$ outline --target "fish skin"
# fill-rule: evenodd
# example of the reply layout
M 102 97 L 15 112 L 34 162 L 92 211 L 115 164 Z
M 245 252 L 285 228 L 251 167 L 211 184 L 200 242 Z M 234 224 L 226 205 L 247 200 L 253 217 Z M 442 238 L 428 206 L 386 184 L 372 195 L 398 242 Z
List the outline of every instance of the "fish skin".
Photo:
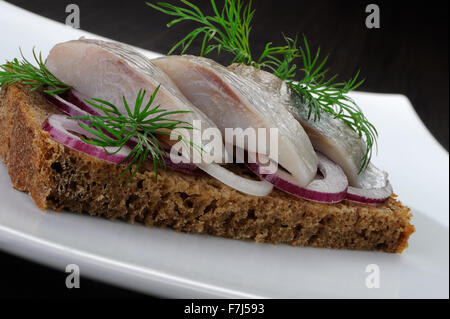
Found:
M 157 86 L 161 85 L 152 106 L 160 105 L 165 111 L 174 111 L 187 110 L 192 112 L 171 115 L 172 119 L 182 120 L 192 124 L 193 120 L 201 120 L 202 128 L 217 127 L 206 115 L 188 101 L 164 72 L 163 72 L 147 58 L 125 44 L 81 38 L 80 39 L 57 44 L 52 49 L 46 61 L 46 66 L 52 74 L 62 81 L 70 85 L 83 94 L 90 97 L 107 101 L 115 105 L 123 114 L 127 114 L 123 101 L 124 96 L 132 109 L 140 88 L 147 91 L 145 104 Z M 190 139 L 190 135 L 184 137 Z
M 366 146 L 364 140 L 341 120 L 337 119 L 326 113 L 322 113 L 320 119 L 315 121 L 313 117 L 309 118 L 308 108 L 298 94 L 294 92 L 285 82 L 271 73 L 248 66 L 240 64 L 234 64 L 227 68 L 236 74 L 250 78 L 259 83 L 265 90 L 278 98 L 283 106 L 300 122 L 308 135 L 315 149 L 324 154 L 340 166 L 344 171 L 349 181 L 350 186 L 367 189 L 376 188 L 381 188 L 387 185 L 388 177 L 387 173 L 376 168 L 373 164 L 369 163 L 366 169 L 360 172 L 361 163 L 366 151 Z
M 163 57 L 151 60 L 160 68 L 175 82 L 183 94 L 195 105 L 210 117 L 223 132 L 225 128 L 269 128 L 274 127 L 278 128 L 278 163 L 290 172 L 296 179 L 301 186 L 305 186 L 311 182 L 317 173 L 318 159 L 309 139 L 303 128 L 287 110 L 279 107 L 277 98 L 269 94 L 255 81 L 238 75 L 212 60 L 196 56 L 185 55 Z

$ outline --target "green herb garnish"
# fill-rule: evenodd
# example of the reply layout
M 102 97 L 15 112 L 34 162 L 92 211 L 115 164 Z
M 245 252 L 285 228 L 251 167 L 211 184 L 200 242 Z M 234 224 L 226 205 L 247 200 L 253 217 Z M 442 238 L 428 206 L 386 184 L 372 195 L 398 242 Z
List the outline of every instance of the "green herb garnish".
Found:
M 127 115 L 122 114 L 116 106 L 107 101 L 98 99 L 86 100 L 86 102 L 104 112 L 105 115 L 89 115 L 71 118 L 85 121 L 90 124 L 79 123 L 80 127 L 94 135 L 96 138 L 81 138 L 85 142 L 97 146 L 103 147 L 107 154 L 112 155 L 118 153 L 126 145 L 134 145 L 133 149 L 121 163 L 128 163 L 120 177 L 128 171 L 133 172 L 128 180 L 132 180 L 140 168 L 147 157 L 151 155 L 155 172 L 155 178 L 157 179 L 158 171 L 158 167 L 165 167 L 165 162 L 163 156 L 164 151 L 161 149 L 161 145 L 157 137 L 159 135 L 165 135 L 170 136 L 172 130 L 179 129 L 193 129 L 193 126 L 187 122 L 170 118 L 173 115 L 191 112 L 182 110 L 176 111 L 168 111 L 161 109 L 159 105 L 153 107 L 152 105 L 159 89 L 159 85 L 152 94 L 148 102 L 144 105 L 146 90 L 140 90 L 137 96 L 133 110 L 130 108 L 128 103 L 124 97 L 123 100 Z M 113 152 L 108 152 L 107 147 L 114 147 L 117 149 Z M 137 164 L 134 170 L 131 169 L 134 164 Z
M 63 93 L 72 87 L 59 80 L 47 69 L 43 60 L 40 52 L 38 56 L 33 48 L 33 56 L 37 66 L 34 65 L 27 60 L 23 55 L 22 51 L 20 49 L 21 60 L 16 58 L 11 61 L 8 61 L 4 64 L 0 66 L 0 86 L 9 86 L 15 83 L 20 82 L 26 85 L 30 85 L 32 91 L 42 88 L 51 87 L 51 89 L 45 89 L 44 92 L 50 95 L 60 94 Z
M 326 113 L 337 119 L 341 120 L 357 133 L 359 137 L 364 139 L 366 144 L 366 151 L 361 161 L 360 173 L 365 169 L 370 162 L 372 155 L 373 146 L 377 144 L 377 138 L 378 134 L 376 128 L 368 120 L 358 106 L 347 94 L 361 85 L 364 80 L 358 80 L 359 72 L 349 81 L 340 83 L 334 82 L 337 76 L 336 75 L 326 79 L 328 71 L 325 67 L 328 57 L 328 55 L 320 62 L 320 47 L 314 56 L 312 55 L 306 38 L 304 38 L 304 48 L 300 48 L 301 55 L 303 62 L 303 67 L 304 77 L 298 82 L 290 80 L 286 81 L 302 98 L 309 108 L 308 113 L 309 118 L 313 117 L 314 121 L 320 120 L 321 113 Z
M 168 28 L 183 21 L 192 21 L 198 23 L 200 26 L 193 30 L 169 50 L 168 56 L 181 47 L 181 54 L 185 53 L 196 38 L 203 37 L 200 55 L 205 56 L 215 51 L 219 54 L 223 51 L 231 53 L 233 57 L 232 63 L 240 63 L 253 66 L 259 68 L 265 65 L 272 64 L 275 59 L 280 55 L 292 53 L 293 49 L 288 45 L 282 46 L 274 46 L 269 42 L 265 47 L 259 58 L 255 58 L 250 49 L 249 41 L 249 37 L 251 30 L 251 24 L 255 11 L 251 9 L 251 1 L 244 6 L 242 0 L 226 0 L 222 9 L 219 11 L 214 0 L 210 0 L 214 15 L 210 16 L 205 15 L 197 6 L 186 0 L 180 0 L 186 7 L 181 7 L 175 6 L 166 2 L 158 2 L 155 4 L 147 2 L 148 5 L 157 10 L 171 16 L 176 18 L 167 24 Z
M 210 0 L 214 15 L 210 16 L 205 15 L 197 6 L 186 0 L 180 0 L 186 6 L 176 6 L 163 1 L 156 4 L 146 2 L 151 7 L 176 18 L 167 24 L 170 27 L 183 21 L 194 21 L 200 25 L 172 47 L 168 54 L 171 54 L 180 47 L 183 55 L 197 37 L 203 36 L 201 51 L 201 56 L 205 56 L 214 51 L 220 54 L 223 50 L 233 55 L 232 63 L 239 63 L 269 70 L 285 82 L 307 103 L 309 120 L 319 121 L 321 113 L 326 113 L 344 122 L 363 139 L 366 145 L 366 151 L 361 161 L 360 173 L 364 170 L 371 161 L 373 146 L 376 146 L 378 134 L 375 128 L 368 120 L 357 105 L 347 94 L 361 85 L 364 80 L 358 81 L 359 72 L 349 81 L 341 83 L 335 82 L 337 76 L 333 76 L 328 79 L 324 78 L 328 72 L 324 67 L 327 61 L 328 57 L 319 62 L 320 47 L 312 57 L 308 42 L 304 36 L 304 48 L 298 46 L 297 37 L 293 39 L 283 35 L 286 44 L 282 46 L 273 46 L 272 42 L 268 42 L 263 52 L 256 60 L 249 45 L 252 18 L 256 11 L 251 9 L 251 0 L 245 7 L 241 0 L 226 0 L 220 13 L 214 0 Z M 299 69 L 295 63 L 298 58 L 303 66 L 300 70 L 304 72 L 304 77 L 299 81 L 294 81 Z

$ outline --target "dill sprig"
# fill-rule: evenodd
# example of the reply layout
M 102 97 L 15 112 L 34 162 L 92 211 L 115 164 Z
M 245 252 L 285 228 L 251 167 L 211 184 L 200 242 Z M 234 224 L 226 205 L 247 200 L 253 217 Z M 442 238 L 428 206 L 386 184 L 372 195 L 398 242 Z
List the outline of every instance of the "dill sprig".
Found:
M 203 35 L 201 53 L 202 57 L 216 50 L 219 55 L 224 50 L 234 55 L 232 63 L 239 63 L 255 67 L 267 69 L 284 81 L 298 93 L 308 108 L 308 116 L 315 121 L 320 120 L 321 113 L 326 113 L 344 122 L 363 139 L 366 145 L 366 151 L 361 161 L 360 173 L 366 168 L 372 157 L 373 147 L 377 145 L 377 132 L 375 128 L 368 120 L 358 106 L 347 94 L 361 85 L 364 80 L 358 81 L 359 72 L 349 81 L 341 83 L 335 82 L 337 75 L 326 79 L 328 71 L 325 67 L 328 57 L 319 62 L 320 47 L 313 58 L 306 37 L 304 37 L 304 48 L 298 46 L 298 41 L 297 37 L 293 39 L 283 35 L 286 44 L 282 46 L 275 46 L 269 41 L 259 58 L 255 59 L 249 44 L 251 24 L 255 11 L 251 9 L 251 0 L 245 7 L 241 0 L 224 0 L 223 10 L 219 13 L 215 1 L 211 0 L 214 16 L 208 16 L 204 15 L 199 8 L 187 0 L 181 0 L 185 7 L 177 6 L 161 1 L 156 4 L 146 3 L 150 6 L 164 13 L 176 17 L 167 25 L 170 27 L 182 21 L 195 21 L 201 25 L 192 31 L 172 48 L 168 54 L 172 54 L 177 48 L 182 47 L 181 55 L 185 53 L 192 43 L 198 36 Z M 299 69 L 295 64 L 298 58 L 303 66 L 304 77 L 299 81 L 294 81 Z
M 32 91 L 45 87 L 52 87 L 52 89 L 45 89 L 44 92 L 50 95 L 60 94 L 63 93 L 72 87 L 56 78 L 46 67 L 41 54 L 37 55 L 33 47 L 33 56 L 37 66 L 34 65 L 26 59 L 20 49 L 21 60 L 16 58 L 11 61 L 8 61 L 4 64 L 0 66 L 0 86 L 9 86 L 15 83 L 20 82 L 26 85 L 30 85 Z
M 360 173 L 364 170 L 370 162 L 373 151 L 373 146 L 377 146 L 377 140 L 378 134 L 376 128 L 368 120 L 358 106 L 347 94 L 360 86 L 365 80 L 358 80 L 359 74 L 359 70 L 355 76 L 348 81 L 339 83 L 335 82 L 337 75 L 327 78 L 328 69 L 324 68 L 329 57 L 327 56 L 320 61 L 320 48 L 318 48 L 315 54 L 312 54 L 306 37 L 304 37 L 304 48 L 299 48 L 303 64 L 304 77 L 299 81 L 288 80 L 287 82 L 300 96 L 308 107 L 308 119 L 313 118 L 314 122 L 320 120 L 321 113 L 326 113 L 337 119 L 342 121 L 358 134 L 358 136 L 364 140 L 366 145 L 366 152 L 361 160 Z
M 132 147 L 131 151 L 121 164 L 127 164 L 125 169 L 119 177 L 123 176 L 127 171 L 131 171 L 131 175 L 128 181 L 132 180 L 141 167 L 147 157 L 150 155 L 152 159 L 155 172 L 155 178 L 157 181 L 158 167 L 165 167 L 164 152 L 157 137 L 159 135 L 166 135 L 170 136 L 171 131 L 177 129 L 193 129 L 192 125 L 187 122 L 170 118 L 173 115 L 191 112 L 183 110 L 173 111 L 166 111 L 158 106 L 151 106 L 159 89 L 159 85 L 155 90 L 146 104 L 143 103 L 146 95 L 146 90 L 140 90 L 137 96 L 133 110 L 132 110 L 124 96 L 123 101 L 127 114 L 122 114 L 116 106 L 109 102 L 99 99 L 86 100 L 86 102 L 104 112 L 105 115 L 89 115 L 71 118 L 81 120 L 79 126 L 96 137 L 90 138 L 81 138 L 85 142 L 103 148 L 107 154 L 112 155 L 121 151 L 125 145 Z M 114 152 L 110 152 L 106 149 L 111 147 L 116 149 Z M 132 171 L 133 164 L 137 165 Z
M 180 0 L 186 6 L 177 6 L 164 2 L 158 2 L 155 4 L 147 2 L 148 5 L 157 10 L 168 15 L 176 17 L 166 25 L 169 27 L 184 21 L 193 21 L 200 25 L 178 42 L 169 50 L 168 55 L 174 53 L 177 49 L 181 48 L 181 54 L 187 53 L 186 52 L 194 40 L 201 36 L 203 37 L 200 55 L 205 56 L 215 51 L 219 54 L 223 51 L 229 52 L 233 55 L 233 59 L 231 63 L 240 63 L 253 66 L 260 69 L 263 66 L 272 64 L 278 55 L 289 54 L 293 52 L 292 48 L 288 45 L 280 46 L 274 46 L 270 41 L 265 47 L 259 58 L 255 58 L 251 51 L 249 41 L 251 29 L 251 24 L 255 11 L 251 9 L 252 0 L 245 6 L 241 0 L 225 0 L 223 7 L 220 12 L 214 0 L 211 0 L 211 6 L 214 13 L 212 16 L 205 15 L 197 6 L 186 0 Z
M 194 21 L 200 25 L 172 47 L 168 54 L 172 54 L 176 50 L 181 47 L 181 54 L 185 53 L 195 39 L 200 36 L 203 36 L 201 51 L 202 56 L 207 55 L 216 49 L 219 54 L 223 50 L 231 53 L 235 56 L 233 62 L 246 63 L 251 63 L 253 60 L 250 50 L 248 41 L 251 28 L 250 24 L 254 14 L 249 5 L 243 7 L 241 0 L 227 0 L 220 14 L 214 0 L 210 1 L 214 12 L 215 16 L 207 16 L 194 4 L 186 0 L 180 0 L 186 7 L 180 7 L 164 2 L 158 2 L 156 5 L 148 2 L 146 4 L 168 15 L 176 17 L 166 25 L 170 27 L 183 21 Z
M 278 54 L 282 57 L 275 56 L 271 56 L 269 61 L 264 64 L 265 67 L 272 71 L 273 74 L 283 80 L 295 78 L 297 71 L 297 66 L 294 62 L 297 58 L 301 57 L 298 48 L 298 36 L 293 39 L 283 35 L 284 39 L 286 43 L 286 49 Z

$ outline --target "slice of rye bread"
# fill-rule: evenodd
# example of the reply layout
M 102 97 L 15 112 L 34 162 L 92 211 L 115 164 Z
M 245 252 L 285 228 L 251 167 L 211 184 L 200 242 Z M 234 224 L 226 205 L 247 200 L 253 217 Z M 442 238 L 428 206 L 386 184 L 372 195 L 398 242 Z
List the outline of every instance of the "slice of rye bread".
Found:
M 49 114 L 58 113 L 57 109 L 48 102 L 41 92 L 30 92 L 29 88 L 21 85 L 14 85 L 8 88 L 4 87 L 0 94 L 0 156 L 7 167 L 14 188 L 29 193 L 38 207 L 44 210 L 48 208 L 58 211 L 66 210 L 104 216 L 111 219 L 120 218 L 130 222 L 139 221 L 148 226 L 170 227 L 178 231 L 208 234 L 237 239 L 252 239 L 258 242 L 279 243 L 302 246 L 370 250 L 399 253 L 407 247 L 408 238 L 414 231 L 414 226 L 410 224 L 410 209 L 404 206 L 393 196 L 383 204 L 375 206 L 362 205 L 345 201 L 337 204 L 325 204 L 306 201 L 276 190 L 266 197 L 255 197 L 243 194 L 204 174 L 188 175 L 171 170 L 160 169 L 157 183 L 151 162 L 147 163 L 129 184 L 116 178 L 123 170 L 123 166 L 115 165 L 73 150 L 53 141 L 47 132 L 41 130 L 41 125 Z M 251 174 L 242 167 L 240 174 Z

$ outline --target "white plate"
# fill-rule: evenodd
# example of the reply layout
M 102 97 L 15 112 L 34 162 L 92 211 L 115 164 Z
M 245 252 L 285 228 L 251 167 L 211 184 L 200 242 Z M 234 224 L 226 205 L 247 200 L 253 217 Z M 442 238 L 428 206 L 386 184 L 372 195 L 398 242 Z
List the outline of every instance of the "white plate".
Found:
M 449 297 L 449 236 L 448 223 L 449 201 L 449 155 L 434 139 L 423 125 L 406 97 L 397 95 L 354 93 L 354 97 L 379 130 L 379 154 L 374 163 L 390 172 L 391 181 L 403 202 L 412 208 L 417 231 L 410 239 L 410 247 L 401 255 L 380 253 L 292 247 L 223 239 L 204 235 L 189 235 L 168 230 L 132 225 L 119 221 L 114 222 L 99 218 L 68 213 L 41 212 L 27 195 L 12 189 L 6 169 L 0 164 L 0 248 L 61 270 L 68 264 L 79 264 L 82 275 L 143 292 L 166 297 L 264 297 L 287 298 L 382 298 Z M 55 43 L 77 38 L 81 36 L 96 37 L 91 34 L 70 28 L 22 10 L 4 2 L 0 2 L 0 19 L 3 31 L 1 42 L 0 62 L 17 56 L 19 46 L 28 54 L 35 45 L 45 56 Z M 366 267 L 371 264 L 378 264 L 380 272 L 380 288 L 366 288 Z M 158 54 L 141 50 L 152 57 Z

